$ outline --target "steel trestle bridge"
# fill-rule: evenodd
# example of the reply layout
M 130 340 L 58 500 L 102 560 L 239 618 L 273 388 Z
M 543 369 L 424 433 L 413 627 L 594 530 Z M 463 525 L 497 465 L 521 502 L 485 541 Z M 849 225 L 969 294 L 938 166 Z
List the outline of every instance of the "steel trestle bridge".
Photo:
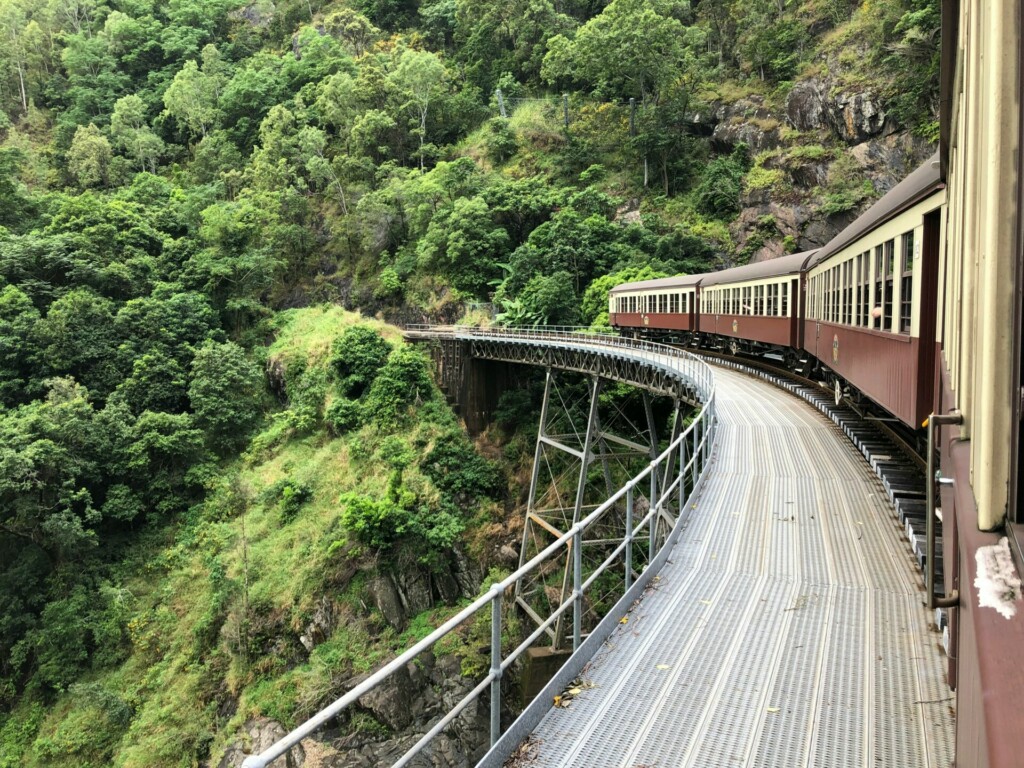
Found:
M 499 767 L 516 748 L 529 766 L 863 766 L 948 766 L 952 754 L 951 701 L 910 556 L 897 533 L 877 480 L 860 457 L 819 414 L 787 393 L 728 370 L 715 371 L 694 355 L 662 345 L 573 329 L 482 329 L 420 326 L 407 329 L 406 338 L 431 343 L 441 379 L 460 377 L 471 360 L 537 365 L 545 368 L 545 386 L 519 569 L 410 649 L 243 767 L 267 766 L 463 623 L 491 617 L 491 667 L 473 690 L 393 765 L 430 764 L 417 755 L 474 701 L 489 701 L 491 749 L 479 765 Z M 502 676 L 540 640 L 567 649 L 567 661 L 513 724 L 501 730 Z M 634 385 L 642 391 L 641 424 L 619 423 L 599 409 L 601 390 L 609 381 Z M 502 648 L 502 613 L 510 601 L 530 622 L 518 647 Z M 651 405 L 653 396 L 671 399 L 668 433 L 658 436 Z M 583 689 L 566 709 L 550 705 L 582 673 Z M 614 578 L 618 600 L 601 615 L 592 610 Z M 586 376 L 587 388 L 562 384 L 566 371 Z M 576 494 L 557 492 L 574 477 Z

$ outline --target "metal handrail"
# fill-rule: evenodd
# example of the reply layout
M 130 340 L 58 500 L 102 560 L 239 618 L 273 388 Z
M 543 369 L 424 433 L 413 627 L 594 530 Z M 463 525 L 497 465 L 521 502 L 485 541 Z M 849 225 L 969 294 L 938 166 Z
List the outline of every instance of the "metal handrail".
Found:
M 936 438 L 936 428 L 944 426 L 958 425 L 963 423 L 963 416 L 957 409 L 948 414 L 940 414 L 932 413 L 927 420 L 926 516 L 926 555 L 925 576 L 928 608 L 933 611 L 936 607 L 949 608 L 959 605 L 959 593 L 955 588 L 950 594 L 940 597 L 936 595 L 936 533 L 935 529 L 936 509 L 935 485 L 940 482 L 953 482 L 941 477 L 941 471 L 935 468 Z
M 666 345 L 608 335 L 579 328 L 480 329 L 462 326 L 406 326 L 407 331 L 456 336 L 542 340 L 549 342 L 573 341 L 650 352 L 666 357 L 650 363 L 667 366 L 695 384 L 703 402 L 696 418 L 664 451 L 618 491 L 525 564 L 371 676 L 258 755 L 245 758 L 241 768 L 263 768 L 299 743 L 482 610 L 491 608 L 491 667 L 480 683 L 420 739 L 394 766 L 404 766 L 469 704 L 491 688 L 491 746 L 495 744 L 501 735 L 500 720 L 501 680 L 503 673 L 540 637 L 547 625 L 569 610 L 573 612 L 573 649 L 580 647 L 582 603 L 585 588 L 618 559 L 610 555 L 584 582 L 579 562 L 583 532 L 622 499 L 626 499 L 626 521 L 621 542 L 613 554 L 622 553 L 626 563 L 624 587 L 627 592 L 633 580 L 632 545 L 646 526 L 650 528 L 650 553 L 654 555 L 654 522 L 673 493 L 680 496 L 680 513 L 676 525 L 683 519 L 682 510 L 688 508 L 708 467 L 717 431 L 713 374 L 706 362 L 684 351 Z M 574 560 L 574 590 L 538 629 L 503 659 L 501 647 L 501 605 L 504 594 L 524 577 L 571 544 Z M 634 491 L 649 477 L 654 488 L 657 470 L 679 453 L 674 479 L 666 484 L 639 523 L 633 519 Z M 683 501 L 686 476 L 692 476 L 691 496 Z M 691 451 L 689 461 L 685 460 L 687 451 Z M 686 364 L 677 367 L 670 362 Z

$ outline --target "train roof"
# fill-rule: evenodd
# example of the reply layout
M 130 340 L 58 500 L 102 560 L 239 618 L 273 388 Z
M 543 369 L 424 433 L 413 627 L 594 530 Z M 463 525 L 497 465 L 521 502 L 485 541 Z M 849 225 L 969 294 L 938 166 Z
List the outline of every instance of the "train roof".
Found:
M 817 251 L 811 250 L 723 270 L 717 272 L 704 275 L 701 284 L 702 288 L 707 286 L 733 283 L 798 273 L 803 269 L 806 263 Z
M 876 203 L 818 251 L 807 267 L 815 266 L 861 237 L 887 222 L 944 186 L 940 177 L 939 156 L 937 151 L 933 156 L 894 187 Z
M 643 290 L 674 289 L 696 286 L 706 274 L 682 275 L 672 277 L 653 279 L 621 284 L 614 287 L 609 291 L 609 295 L 621 292 Z

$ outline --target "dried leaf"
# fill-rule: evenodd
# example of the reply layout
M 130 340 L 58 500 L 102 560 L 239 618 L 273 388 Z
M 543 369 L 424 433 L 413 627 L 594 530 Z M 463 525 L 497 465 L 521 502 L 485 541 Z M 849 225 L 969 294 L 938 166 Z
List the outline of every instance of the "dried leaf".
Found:
M 581 688 L 572 688 L 568 690 L 568 693 L 573 696 L 578 696 L 581 692 Z
M 664 664 L 658 664 L 657 666 L 656 664 L 656 669 L 661 670 L 667 670 L 671 668 L 670 665 Z
M 767 712 L 770 713 L 777 713 L 781 710 L 780 709 L 779 707 L 767 707 Z
M 620 620 L 619 624 L 627 624 L 629 620 L 629 616 L 623 616 Z

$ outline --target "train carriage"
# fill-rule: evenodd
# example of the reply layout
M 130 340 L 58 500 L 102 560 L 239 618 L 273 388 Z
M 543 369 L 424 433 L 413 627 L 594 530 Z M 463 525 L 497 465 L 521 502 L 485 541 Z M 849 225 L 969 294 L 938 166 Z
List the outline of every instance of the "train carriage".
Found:
M 728 343 L 732 351 L 764 352 L 766 347 L 786 351 L 800 348 L 800 331 L 801 271 L 816 251 L 808 251 L 775 259 L 737 267 L 706 275 L 700 283 L 701 304 L 699 326 L 701 332 L 731 339 Z
M 942 208 L 945 198 L 937 155 L 907 177 L 809 260 L 806 275 L 806 306 L 802 347 L 830 370 L 838 401 L 848 384 L 914 429 L 930 412 L 934 394 L 937 277 Z
M 654 279 L 623 284 L 615 287 L 609 292 L 609 310 L 610 324 L 616 328 L 650 332 L 661 337 L 686 343 L 697 329 L 698 285 L 702 275 Z

